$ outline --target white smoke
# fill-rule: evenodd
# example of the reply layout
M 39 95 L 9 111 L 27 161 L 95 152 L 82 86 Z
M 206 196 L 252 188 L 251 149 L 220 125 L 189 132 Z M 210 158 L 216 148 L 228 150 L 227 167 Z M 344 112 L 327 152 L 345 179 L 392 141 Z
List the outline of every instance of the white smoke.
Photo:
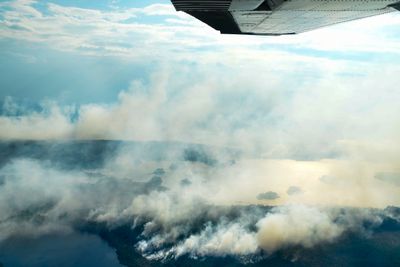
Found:
M 214 190 L 225 186 L 226 180 L 208 180 L 212 167 L 199 167 L 197 163 L 177 165 L 178 170 L 157 173 L 162 174 L 162 187 L 157 178 L 150 179 L 152 172 L 148 171 L 148 178 L 137 178 L 133 174 L 132 178 L 112 177 L 101 174 L 104 169 L 99 169 L 99 174 L 90 172 L 57 170 L 42 162 L 23 159 L 11 161 L 0 170 L 0 242 L 15 235 L 40 235 L 48 233 L 75 231 L 75 227 L 88 222 L 105 223 L 110 226 L 125 224 L 143 228 L 141 239 L 136 245 L 136 249 L 149 259 L 166 260 L 186 256 L 197 258 L 209 256 L 231 256 L 246 260 L 262 253 L 268 255 L 280 250 L 292 247 L 311 248 L 320 244 L 334 242 L 347 231 L 352 231 L 362 234 L 369 232 L 364 226 L 365 221 L 374 228 L 380 225 L 385 215 L 381 210 L 325 208 L 303 205 L 286 205 L 270 209 L 260 206 L 237 206 L 233 205 L 221 206 L 213 198 Z M 198 174 L 188 177 L 193 182 L 189 185 L 183 186 L 176 177 L 189 172 Z
M 299 245 L 308 248 L 312 247 L 323 242 L 327 242 L 332 241 L 336 238 L 341 235 L 344 230 L 342 226 L 335 224 L 333 220 L 328 213 L 324 212 L 315 208 L 303 206 L 289 206 L 276 209 L 273 213 L 268 215 L 257 223 L 258 230 L 257 235 L 257 240 L 260 247 L 268 252 L 272 252 L 285 247 Z
M 339 214 L 335 209 L 325 209 L 301 205 L 291 205 L 274 208 L 259 218 L 254 225 L 249 218 L 255 214 L 247 213 L 232 221 L 224 220 L 216 224 L 209 222 L 204 225 L 200 232 L 189 235 L 171 248 L 164 249 L 166 242 L 166 235 L 157 234 L 150 238 L 140 241 L 137 246 L 138 250 L 149 259 L 156 260 L 162 260 L 181 257 L 185 255 L 194 258 L 200 258 L 208 256 L 233 256 L 242 259 L 247 259 L 264 251 L 267 255 L 286 248 L 295 247 L 312 248 L 318 245 L 334 242 L 347 231 L 354 231 L 362 235 L 366 230 L 362 224 L 367 222 L 376 227 L 382 223 L 383 213 L 369 210 L 352 210 L 348 212 L 342 210 Z
M 169 250 L 162 250 L 154 252 L 154 248 L 160 247 L 162 237 L 158 236 L 147 241 L 141 241 L 137 248 L 145 254 L 148 253 L 147 257 L 151 259 L 164 259 L 170 257 L 179 257 L 183 255 L 189 255 L 196 258 L 212 255 L 213 256 L 224 256 L 231 255 L 241 257 L 253 255 L 262 250 L 270 254 L 280 249 L 296 246 L 301 246 L 307 248 L 326 242 L 332 242 L 342 234 L 347 229 L 348 225 L 341 225 L 334 222 L 335 217 L 330 217 L 330 214 L 313 207 L 301 206 L 286 206 L 277 208 L 268 213 L 255 224 L 256 228 L 251 231 L 248 220 L 246 223 L 246 218 L 239 218 L 232 222 L 224 221 L 216 225 L 209 223 L 206 224 L 200 233 L 191 235 Z
M 18 234 L 39 234 L 55 231 L 72 231 L 76 222 L 91 221 L 116 225 L 129 223 L 133 226 L 143 225 L 143 239 L 136 247 L 147 257 L 159 259 L 187 255 L 194 257 L 231 255 L 244 256 L 263 252 L 270 253 L 289 247 L 296 246 L 309 248 L 325 242 L 333 242 L 348 230 L 364 232 L 362 221 L 369 219 L 379 226 L 381 219 L 369 211 L 362 215 L 354 211 L 344 213 L 333 209 L 315 208 L 325 206 L 384 207 L 390 205 L 400 205 L 400 187 L 392 185 L 396 178 L 378 175 L 384 173 L 398 173 L 398 118 L 386 115 L 398 112 L 398 94 L 392 92 L 382 96 L 382 104 L 376 106 L 366 121 L 364 112 L 355 112 L 354 104 L 361 111 L 378 93 L 373 85 L 363 89 L 370 93 L 332 87 L 330 83 L 308 88 L 307 93 L 265 88 L 258 78 L 245 73 L 239 76 L 240 86 L 235 86 L 228 76 L 218 81 L 205 80 L 200 83 L 185 83 L 185 91 L 171 92 L 167 90 L 173 83 L 170 76 L 162 73 L 152 80 L 149 90 L 142 90 L 140 84 L 134 83 L 130 89 L 120 94 L 118 102 L 110 105 L 88 104 L 78 108 L 78 118 L 71 120 L 71 109 L 64 109 L 52 103 L 44 104 L 44 111 L 0 117 L 0 140 L 33 139 L 37 140 L 62 139 L 106 139 L 175 141 L 207 144 L 219 164 L 206 164 L 215 161 L 191 162 L 171 162 L 165 159 L 158 162 L 145 162 L 146 151 L 123 149 L 100 169 L 93 172 L 59 170 L 47 162 L 24 160 L 11 161 L 0 169 L 0 240 Z M 236 205 L 283 205 L 271 211 L 251 211 L 231 219 L 222 219 L 225 211 L 209 208 L 223 206 L 233 210 Z M 159 187 L 149 187 L 150 175 L 159 166 L 167 170 Z M 225 149 L 239 151 L 233 161 L 220 152 Z M 255 88 L 248 105 L 241 98 L 248 95 L 247 84 Z M 279 198 L 256 198 L 261 192 L 274 192 Z M 294 185 L 301 185 L 301 194 L 286 193 Z M 375 123 L 381 126 L 378 131 L 369 131 Z M 15 110 L 15 105 L 7 102 L 6 108 Z M 349 112 L 353 114 L 348 120 L 343 120 Z M 292 105 L 285 107 L 288 96 Z

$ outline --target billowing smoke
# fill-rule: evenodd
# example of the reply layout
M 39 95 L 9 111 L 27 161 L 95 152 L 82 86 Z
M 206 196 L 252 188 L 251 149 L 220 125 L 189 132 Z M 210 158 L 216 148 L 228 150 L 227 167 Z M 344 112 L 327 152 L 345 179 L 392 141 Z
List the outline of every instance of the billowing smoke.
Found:
M 306 247 L 312 247 L 323 242 L 329 242 L 340 236 L 345 229 L 345 226 L 334 223 L 334 218 L 330 217 L 330 215 L 315 208 L 311 208 L 302 206 L 296 206 L 292 207 L 284 207 L 276 209 L 274 213 L 268 215 L 257 223 L 259 230 L 257 234 L 257 239 L 260 247 L 267 251 L 272 252 L 284 247 L 298 245 Z
M 177 85 L 163 74 L 153 79 L 148 91 L 139 83 L 133 83 L 132 88 L 120 94 L 117 102 L 109 105 L 87 104 L 77 107 L 46 103 L 38 110 L 25 111 L 9 99 L 5 106 L 6 112 L 0 118 L 0 224 L 0 243 L 19 236 L 40 236 L 53 233 L 97 232 L 102 227 L 109 231 L 127 226 L 126 238 L 132 251 L 149 260 L 165 261 L 183 258 L 233 257 L 245 262 L 252 262 L 281 252 L 313 249 L 340 242 L 349 236 L 368 237 L 389 219 L 397 228 L 399 212 L 385 207 L 400 205 L 400 189 L 398 185 L 399 159 L 397 127 L 382 128 L 376 132 L 366 131 L 372 122 L 363 120 L 364 112 L 344 121 L 346 106 L 353 107 L 354 94 L 346 95 L 349 90 L 341 89 L 344 104 L 338 108 L 330 96 L 322 93 L 336 90 L 309 89 L 313 98 L 309 98 L 309 94 L 267 89 L 247 77 L 238 77 L 243 87 L 237 88 L 225 76 L 219 81 L 204 80 L 200 83 L 187 83 L 186 90 L 171 92 L 166 89 Z M 397 125 L 396 120 L 377 109 L 369 118 L 375 123 Z M 393 106 L 393 111 L 398 111 L 398 102 L 388 94 L 384 106 Z M 250 84 L 257 89 L 251 96 L 242 84 Z M 290 97 L 291 109 L 286 108 L 286 97 Z M 332 109 L 332 113 L 318 112 Z M 316 121 L 324 124 L 317 127 Z M 243 102 L 243 96 L 250 99 Z
M 368 209 L 344 209 L 291 204 L 274 207 L 234 203 L 234 199 L 239 200 L 240 196 L 227 195 L 223 189 L 227 186 L 232 193 L 240 189 L 235 187 L 237 176 L 224 179 L 220 173 L 234 173 L 237 165 L 220 161 L 212 165 L 187 159 L 187 151 L 196 151 L 196 146 L 185 147 L 172 153 L 165 152 L 171 160 L 160 160 L 152 154 L 151 149 L 138 149 L 140 144 L 121 143 L 117 145 L 105 145 L 99 141 L 88 145 L 84 142 L 78 146 L 82 149 L 74 155 L 79 155 L 81 164 L 72 163 L 76 168 L 70 168 L 71 162 L 57 163 L 57 154 L 69 153 L 62 148 L 70 147 L 71 143 L 50 143 L 40 148 L 39 143 L 14 143 L 14 151 L 9 161 L 4 163 L 0 171 L 0 242 L 19 236 L 37 236 L 54 233 L 71 233 L 85 229 L 92 224 L 105 224 L 109 230 L 125 224 L 139 233 L 134 245 L 136 251 L 149 260 L 165 261 L 182 257 L 194 258 L 232 256 L 245 262 L 260 259 L 279 251 L 291 248 L 312 248 L 318 245 L 333 243 L 350 231 L 362 236 L 380 225 L 388 215 L 388 211 Z M 50 158 L 29 155 L 30 147 L 36 145 L 38 150 L 46 148 Z M 85 163 L 94 155 L 107 160 L 102 163 Z M 130 165 L 121 170 L 121 159 L 126 164 L 129 149 Z M 102 153 L 87 148 L 93 147 L 107 147 Z M 203 147 L 198 153 L 207 154 Z M 148 160 L 137 160 L 141 157 Z M 159 146 L 159 154 L 163 153 Z M 271 199 L 263 197 L 263 201 Z
M 338 47 L 329 31 L 299 37 L 263 38 L 220 36 L 200 22 L 193 22 L 171 6 L 155 4 L 144 8 L 117 8 L 117 1 L 105 1 L 116 7 L 111 10 L 97 10 L 98 4 L 84 4 L 94 9 L 69 7 L 44 1 L 20 0 L 0 3 L 3 39 L 1 52 L 3 96 L 10 94 L 0 106 L 0 267 L 3 262 L 3 244 L 23 243 L 52 235 L 69 236 L 83 235 L 99 237 L 115 250 L 119 260 L 130 266 L 160 266 L 160 262 L 176 261 L 171 266 L 206 266 L 209 258 L 219 258 L 209 266 L 239 266 L 238 262 L 263 266 L 274 266 L 260 261 L 270 259 L 279 266 L 333 266 L 351 264 L 362 266 L 400 266 L 400 186 L 400 95 L 398 90 L 400 65 L 395 59 L 400 44 L 378 26 L 382 18 L 368 22 L 377 29 L 355 38 L 337 38 L 348 44 Z M 353 247 L 357 257 L 347 261 L 345 256 Z M 360 48 L 374 52 L 372 56 L 359 52 Z M 315 252 L 317 261 L 309 262 L 311 252 Z M 44 95 L 61 101 L 49 99 L 38 103 Z M 224 264 L 230 259 L 236 260 L 234 264 Z M 367 257 L 380 252 L 380 257 Z M 149 17 L 157 13 L 163 17 Z
M 164 237 L 158 236 L 153 239 L 142 241 L 138 244 L 138 248 L 145 253 L 149 253 L 147 257 L 154 258 L 167 258 L 171 256 L 178 257 L 182 255 L 188 254 L 194 257 L 235 255 L 241 257 L 258 254 L 262 251 L 271 254 L 278 250 L 286 248 L 299 246 L 310 248 L 318 244 L 335 241 L 343 232 L 349 229 L 350 225 L 346 223 L 338 223 L 334 221 L 339 218 L 334 216 L 330 211 L 299 205 L 262 210 L 250 210 L 236 218 L 229 220 L 225 219 L 215 224 L 207 222 L 199 232 L 188 236 L 170 249 L 153 252 L 154 248 L 160 247 L 160 243 L 164 243 Z M 363 220 L 359 219 L 358 223 L 362 224 Z

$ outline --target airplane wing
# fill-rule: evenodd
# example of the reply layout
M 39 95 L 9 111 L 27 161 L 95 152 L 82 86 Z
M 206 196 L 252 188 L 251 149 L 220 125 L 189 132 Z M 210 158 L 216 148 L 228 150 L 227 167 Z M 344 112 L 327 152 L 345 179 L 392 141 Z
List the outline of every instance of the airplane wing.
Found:
M 183 11 L 211 26 L 222 33 L 229 34 L 279 35 L 294 34 L 303 32 L 335 24 L 391 12 L 396 10 L 400 10 L 400 4 L 399 0 L 394 1 L 386 0 L 213 0 L 171 0 L 177 11 Z

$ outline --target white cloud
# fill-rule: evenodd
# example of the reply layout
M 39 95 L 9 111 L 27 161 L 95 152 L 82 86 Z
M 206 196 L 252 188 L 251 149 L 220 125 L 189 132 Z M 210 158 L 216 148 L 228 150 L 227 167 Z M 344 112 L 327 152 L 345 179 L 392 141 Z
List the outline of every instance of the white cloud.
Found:
M 170 58 L 174 56 L 187 59 L 200 52 L 192 49 L 201 48 L 210 48 L 242 54 L 252 53 L 257 59 L 271 45 L 275 51 L 285 51 L 289 48 L 308 49 L 317 51 L 356 52 L 375 52 L 379 53 L 388 52 L 397 54 L 399 50 L 399 44 L 395 31 L 400 22 L 400 15 L 395 12 L 390 14 L 364 19 L 357 21 L 333 26 L 294 36 L 271 37 L 239 36 L 220 35 L 209 27 L 182 12 L 176 12 L 171 4 L 154 4 L 142 8 L 114 9 L 106 11 L 65 6 L 49 3 L 45 13 L 35 6 L 33 1 L 16 1 L 3 3 L 3 26 L 0 30 L 0 35 L 4 37 L 13 38 L 27 41 L 44 42 L 57 49 L 77 51 L 94 55 L 113 55 L 146 58 Z M 131 43 L 132 47 L 120 46 L 114 42 Z M 159 16 L 167 16 L 158 18 L 159 23 L 151 20 Z M 148 22 L 141 20 L 145 16 L 149 17 Z M 178 46 L 180 52 L 175 52 Z

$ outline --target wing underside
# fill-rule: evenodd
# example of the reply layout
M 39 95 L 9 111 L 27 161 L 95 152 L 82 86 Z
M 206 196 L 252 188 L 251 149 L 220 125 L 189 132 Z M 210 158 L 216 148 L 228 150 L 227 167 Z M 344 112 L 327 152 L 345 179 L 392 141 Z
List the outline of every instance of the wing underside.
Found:
M 269 35 L 295 34 L 335 24 L 391 12 L 399 9 L 399 5 L 398 1 L 382 0 L 286 0 L 222 0 L 218 1 L 198 0 L 186 1 L 188 0 L 172 0 L 173 3 L 177 10 L 182 10 L 204 22 L 223 33 L 244 34 Z

